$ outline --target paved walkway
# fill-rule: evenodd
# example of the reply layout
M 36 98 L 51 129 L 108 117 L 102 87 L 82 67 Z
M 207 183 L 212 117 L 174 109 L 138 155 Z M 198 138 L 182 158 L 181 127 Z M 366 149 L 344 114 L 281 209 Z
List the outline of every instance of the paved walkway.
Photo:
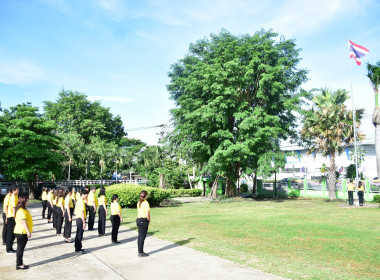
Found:
M 111 222 L 107 221 L 106 236 L 98 237 L 97 231 L 85 231 L 83 245 L 88 254 L 78 254 L 74 252 L 74 244 L 63 243 L 63 237 L 57 237 L 52 225 L 41 219 L 41 206 L 33 204 L 28 208 L 33 216 L 34 226 L 34 231 L 31 238 L 27 243 L 24 255 L 24 263 L 30 265 L 30 269 L 23 271 L 15 269 L 16 258 L 15 254 L 6 254 L 4 245 L 0 251 L 0 279 L 41 279 L 100 279 L 167 280 L 208 279 L 228 280 L 235 279 L 241 280 L 256 279 L 280 280 L 284 278 L 269 274 L 250 268 L 182 246 L 150 236 L 145 240 L 145 251 L 151 255 L 146 258 L 138 258 L 137 253 L 137 232 L 124 226 L 120 227 L 118 239 L 123 243 L 119 244 L 111 244 Z M 127 216 L 128 226 L 134 227 L 133 218 Z M 72 240 L 75 235 L 76 228 L 73 224 Z M 192 241 L 183 239 L 180 244 L 185 244 Z M 1 219 L 0 230 L 3 224 Z M 14 249 L 18 248 L 16 243 Z

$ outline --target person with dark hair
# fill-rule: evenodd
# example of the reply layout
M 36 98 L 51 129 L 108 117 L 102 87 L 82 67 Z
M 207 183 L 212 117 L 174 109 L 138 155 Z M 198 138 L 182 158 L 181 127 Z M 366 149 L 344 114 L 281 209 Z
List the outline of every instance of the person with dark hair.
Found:
M 118 196 L 117 194 L 113 194 L 112 198 L 111 209 L 111 214 L 110 218 L 112 225 L 112 232 L 111 239 L 112 243 L 120 243 L 117 238 L 118 234 L 118 229 L 119 231 L 120 224 L 123 220 L 121 213 L 121 208 L 118 202 L 119 200 Z
M 86 217 L 89 217 L 89 210 L 88 197 L 90 193 L 89 187 L 87 185 L 86 187 L 85 185 L 84 190 L 86 190 L 88 194 L 85 200 L 84 200 L 86 208 Z
M 53 191 L 52 202 L 53 206 L 52 210 L 53 222 L 53 227 L 56 228 L 57 226 L 57 206 L 58 194 L 58 190 L 54 189 Z
M 33 225 L 32 216 L 26 208 L 28 205 L 28 196 L 20 196 L 16 209 L 16 218 L 15 216 L 16 224 L 14 229 L 14 233 L 17 238 L 16 268 L 17 270 L 22 269 L 28 269 L 30 266 L 23 264 L 23 256 L 25 247 L 29 238 L 31 238 L 31 234 L 33 231 Z
M 47 215 L 48 223 L 52 223 L 52 219 L 53 205 L 53 189 L 49 189 L 48 192 L 47 197 L 47 201 L 48 213 Z
M 359 206 L 363 206 L 364 204 L 364 194 L 365 188 L 362 182 L 363 181 L 359 181 L 359 184 L 357 189 L 358 191 Z
M 5 245 L 6 245 L 7 227 L 7 216 L 9 200 L 12 193 L 12 186 L 8 187 L 6 196 L 4 197 L 3 204 L 3 222 L 2 239 L 2 244 Z
M 70 187 L 71 189 L 71 200 L 73 205 L 73 209 L 74 209 L 76 201 L 76 192 L 74 187 Z
M 58 191 L 57 195 L 57 199 L 56 208 L 57 213 L 56 218 L 57 216 L 56 228 L 56 232 L 57 236 L 61 236 L 63 234 L 61 234 L 64 217 L 64 191 L 61 187 Z
M 104 236 L 105 234 L 105 228 L 107 212 L 107 203 L 105 195 L 105 188 L 102 187 L 99 192 L 98 197 L 99 208 L 98 213 L 99 218 L 98 219 L 98 230 L 99 236 Z
M 72 218 L 74 210 L 74 206 L 72 200 L 72 196 L 73 188 L 71 187 L 69 187 L 69 189 L 65 191 L 64 197 L 65 195 L 65 200 L 64 221 L 65 219 L 64 234 L 65 239 L 64 242 L 67 243 L 72 243 L 71 239 L 72 222 Z
M 93 230 L 95 220 L 96 210 L 97 212 L 98 200 L 96 196 L 95 197 L 96 188 L 97 187 L 93 186 L 91 187 L 91 191 L 89 192 L 87 200 L 88 204 L 88 214 L 89 212 L 88 221 L 88 230 Z
M 354 203 L 353 192 L 354 194 L 355 188 L 355 184 L 354 186 L 353 181 L 351 178 L 350 181 L 348 185 L 347 186 L 348 195 L 349 201 L 349 205 L 353 205 Z
M 9 255 L 9 253 L 13 253 L 17 252 L 13 249 L 13 245 L 15 237 L 14 233 L 15 223 L 15 218 L 16 208 L 18 201 L 19 188 L 13 185 L 12 189 L 12 193 L 9 200 L 7 212 L 7 226 L 6 247 L 6 251 Z
M 45 214 L 47 206 L 47 187 L 43 187 L 42 189 L 42 193 L 41 197 L 43 210 L 42 211 L 42 218 L 45 219 Z
M 82 247 L 82 245 L 83 233 L 86 227 L 86 212 L 84 200 L 87 198 L 88 193 L 85 189 L 81 191 L 81 196 L 77 201 L 75 208 L 76 222 L 76 227 L 77 227 L 74 246 L 75 246 L 75 252 L 78 253 L 85 253 L 85 251 Z
M 150 213 L 150 207 L 148 202 L 147 201 L 148 195 L 147 191 L 144 190 L 140 192 L 140 194 L 139 203 L 138 201 L 137 206 L 138 213 L 136 222 L 138 227 L 138 241 L 137 239 L 138 247 L 138 256 L 141 257 L 147 257 L 150 255 L 146 253 L 145 253 L 143 249 L 144 249 L 144 244 L 148 229 L 149 224 L 151 220 Z

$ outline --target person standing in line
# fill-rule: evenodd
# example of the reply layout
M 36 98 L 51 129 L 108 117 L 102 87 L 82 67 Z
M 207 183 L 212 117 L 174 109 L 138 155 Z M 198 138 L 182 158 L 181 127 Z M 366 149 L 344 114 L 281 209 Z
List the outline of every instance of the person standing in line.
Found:
M 105 195 L 105 188 L 102 187 L 99 192 L 98 197 L 99 207 L 98 216 L 98 230 L 99 236 L 104 236 L 105 234 L 105 228 L 107 212 L 107 203 Z
M 90 193 L 89 187 L 87 186 L 85 186 L 84 190 L 86 190 L 88 194 L 86 199 L 84 200 L 86 208 L 86 217 L 89 217 L 89 207 L 88 200 L 88 196 Z
M 42 190 L 43 190 L 42 193 L 41 197 L 43 210 L 42 211 L 42 219 L 45 219 L 45 214 L 47 206 L 47 187 L 43 187 Z
M 47 196 L 47 203 L 48 211 L 47 220 L 48 218 L 48 223 L 52 223 L 52 219 L 53 203 L 53 189 L 49 189 Z
M 118 233 L 118 229 L 119 231 L 120 224 L 123 220 L 121 213 L 121 208 L 118 202 L 119 200 L 118 196 L 117 194 L 113 194 L 112 198 L 111 209 L 111 214 L 110 218 L 112 225 L 112 232 L 111 239 L 112 243 L 122 243 L 117 239 Z
M 76 197 L 76 192 L 74 187 L 71 187 L 71 191 L 72 189 L 71 194 L 71 198 L 73 206 L 74 207 L 75 207 Z
M 148 201 L 147 203 L 148 194 L 146 190 L 140 192 L 140 196 L 139 201 L 137 204 L 137 207 L 138 213 L 136 222 L 138 227 L 138 241 L 137 239 L 138 247 L 138 256 L 141 257 L 147 257 L 150 255 L 146 253 L 145 253 L 143 249 L 144 249 L 144 244 L 148 229 L 149 224 L 151 220 L 150 215 L 150 207 Z
M 64 221 L 65 219 L 64 234 L 64 238 L 65 238 L 64 242 L 67 243 L 72 243 L 71 239 L 72 222 L 72 218 L 74 210 L 74 205 L 72 201 L 72 196 L 73 188 L 71 187 L 69 187 L 69 189 L 65 191 L 65 216 Z
M 88 195 L 87 202 L 88 200 L 88 214 L 89 212 L 88 221 L 88 229 L 89 231 L 93 230 L 95 220 L 96 210 L 97 212 L 98 200 L 96 196 L 95 197 L 96 187 L 92 185 L 91 190 Z
M 61 187 L 58 191 L 57 196 L 56 209 L 57 213 L 56 215 L 57 219 L 56 226 L 56 234 L 57 236 L 61 236 L 63 234 L 61 234 L 64 217 L 64 191 Z
M 2 239 L 2 245 L 6 245 L 7 227 L 7 216 L 9 200 L 12 193 L 12 187 L 8 187 L 6 196 L 4 197 L 3 204 L 3 222 Z
M 355 184 L 354 186 L 353 181 L 351 178 L 350 181 L 348 185 L 347 184 L 348 195 L 349 201 L 349 205 L 353 205 L 354 203 L 354 196 L 353 196 L 355 189 Z
M 76 254 L 77 253 L 85 253 L 85 251 L 82 247 L 82 245 L 83 233 L 86 227 L 86 212 L 84 200 L 87 198 L 88 193 L 85 189 L 81 191 L 81 196 L 77 201 L 75 208 L 76 222 L 76 228 L 77 226 L 76 232 L 75 241 L 74 245 Z
M 53 190 L 52 202 L 53 206 L 52 212 L 53 218 L 53 228 L 56 228 L 57 226 L 57 206 L 58 194 L 58 190 L 54 189 L 56 190 Z
M 32 217 L 26 207 L 28 206 L 28 196 L 20 196 L 16 209 L 16 218 L 15 216 L 16 224 L 14 229 L 14 233 L 17 238 L 17 242 L 16 265 L 16 270 L 23 269 L 29 269 L 29 266 L 24 264 L 23 261 L 24 250 L 26 245 L 29 238 L 31 238 L 31 234 L 33 231 L 33 224 Z
M 13 186 L 12 189 L 12 193 L 9 200 L 8 204 L 7 215 L 7 226 L 6 247 L 6 251 L 8 254 L 17 252 L 13 249 L 13 245 L 15 237 L 14 233 L 15 223 L 15 212 L 18 201 L 19 188 L 17 186 Z
M 359 206 L 363 206 L 364 204 L 364 194 L 365 188 L 362 182 L 363 181 L 359 181 L 359 184 L 357 189 L 358 191 Z

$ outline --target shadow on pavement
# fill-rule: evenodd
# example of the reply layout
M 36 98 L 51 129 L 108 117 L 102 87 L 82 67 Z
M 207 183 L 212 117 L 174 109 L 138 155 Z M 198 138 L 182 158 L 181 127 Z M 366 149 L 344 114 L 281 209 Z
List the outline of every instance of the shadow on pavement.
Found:
M 189 239 L 177 241 L 172 244 L 168 245 L 156 250 L 149 252 L 150 255 L 157 253 L 174 248 L 180 246 L 187 244 L 192 240 L 196 238 L 187 238 Z

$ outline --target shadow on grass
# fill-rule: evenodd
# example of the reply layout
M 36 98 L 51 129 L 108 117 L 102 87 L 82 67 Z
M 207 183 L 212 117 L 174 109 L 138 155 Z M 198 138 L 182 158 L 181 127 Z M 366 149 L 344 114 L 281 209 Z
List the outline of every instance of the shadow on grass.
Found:
M 188 239 L 177 241 L 172 244 L 165 246 L 159 249 L 154 250 L 149 252 L 150 255 L 154 254 L 167 250 L 171 249 L 188 244 L 192 240 L 196 238 L 188 238 Z

